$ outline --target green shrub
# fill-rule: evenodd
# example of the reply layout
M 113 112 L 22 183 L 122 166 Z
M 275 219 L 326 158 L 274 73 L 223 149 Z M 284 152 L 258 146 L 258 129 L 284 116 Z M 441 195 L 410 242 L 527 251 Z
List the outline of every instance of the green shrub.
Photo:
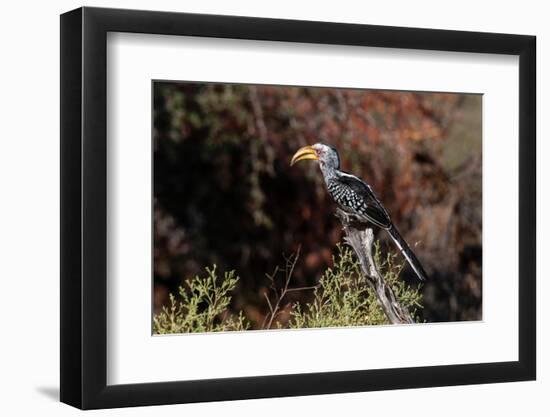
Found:
M 333 266 L 325 271 L 314 290 L 313 299 L 310 303 L 295 303 L 290 313 L 290 320 L 285 324 L 278 322 L 273 323 L 276 328 L 313 328 L 376 325 L 389 323 L 374 294 L 363 275 L 359 264 L 352 250 L 342 245 L 338 245 L 336 254 L 333 258 Z M 231 293 L 239 282 L 234 271 L 225 272 L 224 278 L 219 282 L 215 266 L 206 270 L 206 276 L 202 278 L 198 276 L 187 282 L 186 287 L 179 287 L 181 301 L 177 301 L 174 295 L 170 293 L 170 305 L 153 318 L 154 334 L 202 332 L 213 332 L 250 329 L 250 325 L 241 310 L 237 315 L 231 314 L 228 309 L 231 299 Z M 417 309 L 422 308 L 420 291 L 409 287 L 398 277 L 404 265 L 396 263 L 396 255 L 390 253 L 383 259 L 377 242 L 374 257 L 381 274 L 393 290 L 398 301 L 415 317 Z M 282 298 L 287 291 L 282 291 Z
M 235 277 L 235 271 L 225 272 L 223 280 L 219 281 L 216 271 L 216 265 L 212 268 L 206 268 L 206 276 L 202 278 L 197 276 L 187 282 L 187 287 L 179 287 L 179 293 L 182 301 L 177 301 L 174 295 L 170 293 L 170 306 L 162 308 L 161 312 L 153 318 L 153 330 L 155 334 L 187 333 L 196 332 L 213 332 L 237 330 L 247 330 L 249 326 L 241 311 L 236 317 L 230 314 L 227 308 L 231 300 L 231 293 L 237 285 L 239 277 Z
M 314 300 L 304 306 L 295 304 L 291 313 L 292 318 L 289 324 L 289 328 L 312 328 L 375 325 L 389 323 L 372 290 L 361 272 L 361 268 L 351 249 L 338 244 L 337 253 L 333 258 L 334 267 L 327 269 L 320 279 L 318 288 L 314 292 Z M 402 266 L 395 263 L 395 255 L 388 254 L 386 258 L 382 261 L 379 245 L 375 244 L 375 260 L 381 273 L 395 293 L 397 300 L 409 310 L 413 316 L 417 308 L 421 308 L 421 295 L 419 291 L 406 286 L 404 282 L 398 279 Z

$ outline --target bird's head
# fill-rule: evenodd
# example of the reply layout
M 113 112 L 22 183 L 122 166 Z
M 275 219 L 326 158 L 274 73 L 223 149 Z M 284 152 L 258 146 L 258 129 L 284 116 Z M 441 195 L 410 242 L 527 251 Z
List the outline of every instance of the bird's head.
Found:
M 290 164 L 291 166 L 302 160 L 314 160 L 318 161 L 322 168 L 335 169 L 339 169 L 340 165 L 339 155 L 335 148 L 321 143 L 317 143 L 313 145 L 300 148 L 293 156 Z

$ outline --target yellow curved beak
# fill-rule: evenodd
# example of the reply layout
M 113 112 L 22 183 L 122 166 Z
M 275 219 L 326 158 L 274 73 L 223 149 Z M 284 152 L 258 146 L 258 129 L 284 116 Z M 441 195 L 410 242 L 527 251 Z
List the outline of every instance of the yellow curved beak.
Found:
M 318 160 L 317 154 L 316 153 L 314 149 L 310 146 L 307 146 L 300 148 L 294 155 L 291 160 L 290 165 L 291 166 L 298 162 L 298 161 L 305 160 Z

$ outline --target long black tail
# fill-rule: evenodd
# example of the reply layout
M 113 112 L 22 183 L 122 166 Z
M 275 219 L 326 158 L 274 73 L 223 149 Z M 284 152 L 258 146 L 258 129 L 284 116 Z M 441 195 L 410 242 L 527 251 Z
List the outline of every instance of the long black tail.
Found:
M 423 281 L 427 279 L 427 275 L 419 260 L 418 259 L 407 243 L 403 238 L 397 229 L 393 224 L 387 231 L 393 239 L 395 243 L 408 262 L 419 278 L 419 279 Z

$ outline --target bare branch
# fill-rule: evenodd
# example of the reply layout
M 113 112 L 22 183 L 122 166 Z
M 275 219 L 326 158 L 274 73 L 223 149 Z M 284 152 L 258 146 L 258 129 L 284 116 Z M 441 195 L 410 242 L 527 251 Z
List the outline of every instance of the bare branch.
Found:
M 320 284 L 318 284 L 313 286 L 301 287 L 291 288 L 287 289 L 287 293 L 300 291 L 316 289 L 320 287 Z
M 355 252 L 359 261 L 364 277 L 373 290 L 381 307 L 391 324 L 415 323 L 413 319 L 406 307 L 400 304 L 391 286 L 386 283 L 375 262 L 372 248 L 374 241 L 374 237 L 373 230 L 338 208 L 336 215 L 341 221 L 345 235 L 345 241 Z
M 271 281 L 270 287 L 275 296 L 273 303 L 269 297 L 265 292 L 264 295 L 268 304 L 269 312 L 265 317 L 262 324 L 262 329 L 270 329 L 272 326 L 276 318 L 281 312 L 281 308 L 283 300 L 288 293 L 313 289 L 318 288 L 318 285 L 307 287 L 301 287 L 289 288 L 290 282 L 296 266 L 300 253 L 301 248 L 299 247 L 295 254 L 285 257 L 284 280 L 281 288 L 277 288 L 276 281 L 276 276 L 279 272 L 283 272 L 276 266 L 274 273 L 270 275 L 266 273 L 266 277 Z

